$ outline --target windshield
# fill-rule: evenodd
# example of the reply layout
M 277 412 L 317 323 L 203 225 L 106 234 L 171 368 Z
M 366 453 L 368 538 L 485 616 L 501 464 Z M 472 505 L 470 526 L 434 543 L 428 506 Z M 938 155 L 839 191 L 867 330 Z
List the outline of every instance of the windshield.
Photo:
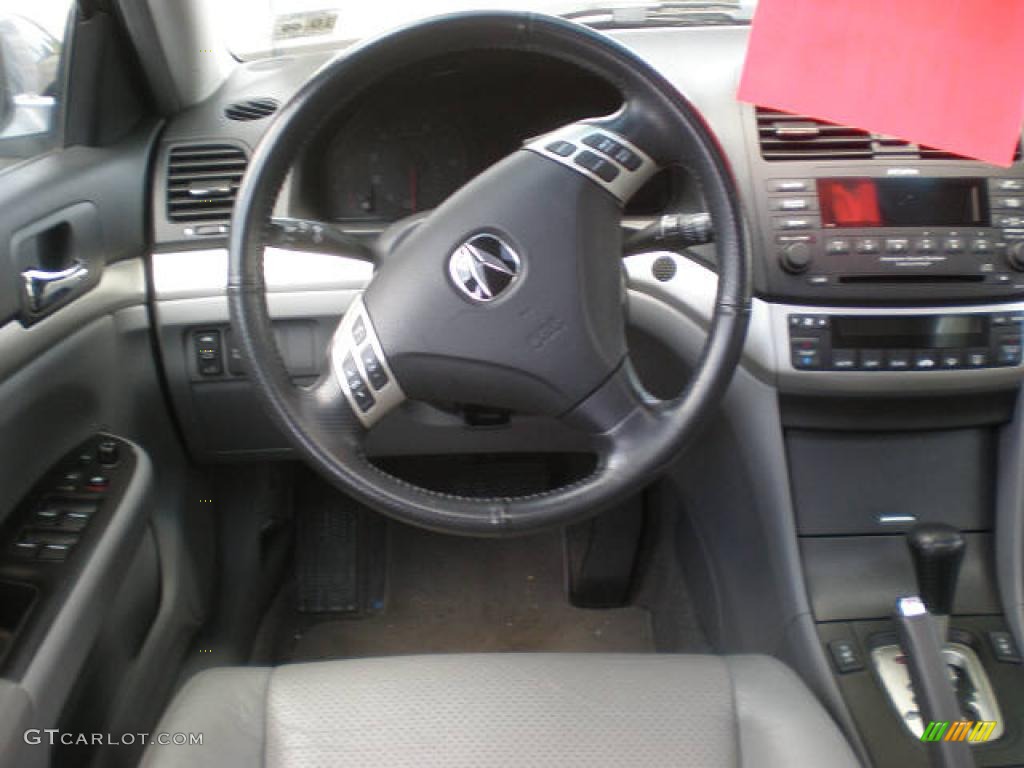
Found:
M 749 20 L 757 0 L 722 0 L 718 2 L 678 2 L 650 0 L 484 0 L 418 0 L 341 2 L 328 0 L 209 0 L 218 15 L 228 48 L 238 58 L 247 59 L 278 55 L 300 48 L 330 48 L 364 38 L 421 18 L 458 11 L 503 9 L 536 11 L 566 16 L 604 28 L 664 24 L 670 19 L 673 25 L 685 24 L 689 18 L 695 24 L 709 21 Z

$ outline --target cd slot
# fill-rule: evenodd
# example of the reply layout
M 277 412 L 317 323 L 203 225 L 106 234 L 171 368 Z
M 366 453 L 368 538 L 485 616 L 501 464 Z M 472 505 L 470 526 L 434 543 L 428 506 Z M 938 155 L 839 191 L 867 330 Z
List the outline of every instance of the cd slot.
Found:
M 910 284 L 921 284 L 982 283 L 986 280 L 983 274 L 934 274 L 930 275 L 890 274 L 865 274 L 863 275 L 843 275 L 838 278 L 838 282 L 842 284 L 872 284 L 876 285 L 889 284 L 905 285 Z

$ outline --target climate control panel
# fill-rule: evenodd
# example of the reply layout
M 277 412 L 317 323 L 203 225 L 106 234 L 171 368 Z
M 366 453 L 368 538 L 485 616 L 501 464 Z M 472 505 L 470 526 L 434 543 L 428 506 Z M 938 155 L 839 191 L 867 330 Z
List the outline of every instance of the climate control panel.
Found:
M 1022 361 L 1022 329 L 1024 325 L 1024 313 L 964 313 L 960 314 L 870 315 L 792 314 L 788 315 L 790 360 L 794 369 L 807 371 L 934 371 L 1019 366 Z

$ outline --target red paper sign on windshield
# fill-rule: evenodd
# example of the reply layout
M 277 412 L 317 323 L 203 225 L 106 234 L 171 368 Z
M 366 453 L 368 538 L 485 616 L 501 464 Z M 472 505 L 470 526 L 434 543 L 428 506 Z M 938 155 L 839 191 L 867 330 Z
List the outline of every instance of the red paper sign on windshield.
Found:
M 760 0 L 755 14 L 747 57 L 738 94 L 739 100 L 869 130 L 1003 166 L 1009 166 L 1024 122 L 1024 0 Z

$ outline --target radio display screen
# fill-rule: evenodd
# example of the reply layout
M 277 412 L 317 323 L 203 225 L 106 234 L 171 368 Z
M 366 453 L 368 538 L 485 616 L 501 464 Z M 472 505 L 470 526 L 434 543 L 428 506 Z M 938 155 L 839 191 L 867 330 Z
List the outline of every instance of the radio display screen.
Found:
M 958 315 L 887 317 L 853 316 L 832 317 L 832 344 L 833 348 L 930 349 L 976 347 L 988 347 L 988 317 L 981 315 L 958 314 Z
M 987 187 L 983 178 L 879 178 L 849 177 L 819 179 L 817 183 L 822 222 L 825 227 L 861 228 L 882 227 L 962 227 L 987 226 L 989 222 Z

